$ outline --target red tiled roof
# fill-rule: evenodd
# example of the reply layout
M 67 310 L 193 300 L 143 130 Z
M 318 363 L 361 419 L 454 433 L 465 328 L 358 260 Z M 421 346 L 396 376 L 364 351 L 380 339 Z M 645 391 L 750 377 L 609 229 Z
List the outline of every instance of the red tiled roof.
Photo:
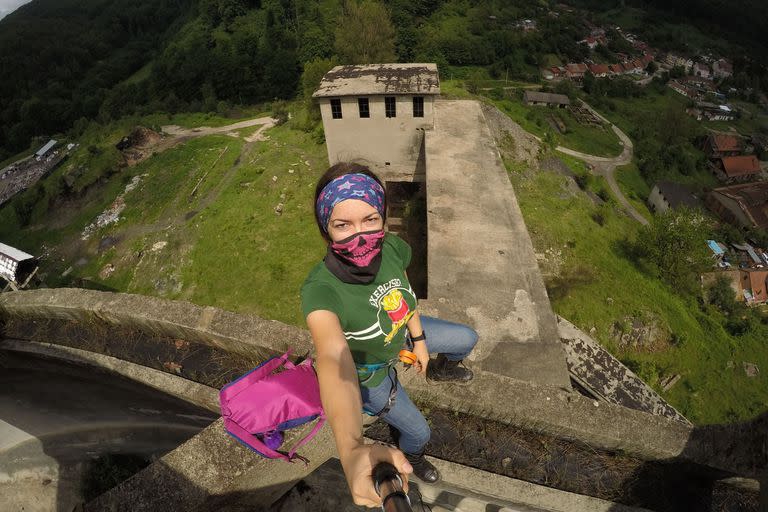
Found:
M 768 290 L 766 290 L 766 279 L 768 279 L 768 270 L 746 269 L 741 271 L 742 279 L 742 288 L 749 288 L 755 302 L 763 302 L 768 300 Z
M 593 65 L 589 65 L 589 70 L 595 75 L 604 74 L 608 74 L 609 70 L 608 66 L 604 64 L 591 64 Z
M 629 63 L 624 63 L 622 64 L 624 71 L 631 71 L 634 69 L 632 65 Z
M 623 68 L 622 68 L 621 64 L 611 64 L 610 66 L 610 70 L 615 73 L 620 74 L 624 72 Z
M 740 140 L 737 136 L 722 134 L 710 135 L 710 145 L 717 151 L 742 151 L 742 145 Z
M 725 174 L 729 177 L 736 177 L 760 173 L 760 167 L 757 158 L 753 155 L 746 155 L 744 156 L 739 156 L 723 157 L 721 160 Z
M 654 60 L 654 56 L 646 53 L 642 56 L 641 60 L 644 65 L 646 65 L 653 61 Z

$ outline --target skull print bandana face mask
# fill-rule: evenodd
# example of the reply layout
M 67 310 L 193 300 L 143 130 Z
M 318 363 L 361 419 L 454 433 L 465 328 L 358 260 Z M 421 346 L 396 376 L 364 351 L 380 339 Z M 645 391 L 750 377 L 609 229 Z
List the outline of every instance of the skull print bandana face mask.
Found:
M 326 267 L 338 278 L 343 282 L 353 284 L 368 284 L 372 282 L 379 270 L 381 263 L 381 250 L 385 234 L 383 230 L 357 233 L 341 241 L 329 244 L 327 254 L 324 260 Z
M 331 250 L 337 255 L 358 267 L 367 267 L 375 257 L 381 250 L 384 234 L 383 230 L 372 231 L 357 233 L 343 240 L 331 244 Z

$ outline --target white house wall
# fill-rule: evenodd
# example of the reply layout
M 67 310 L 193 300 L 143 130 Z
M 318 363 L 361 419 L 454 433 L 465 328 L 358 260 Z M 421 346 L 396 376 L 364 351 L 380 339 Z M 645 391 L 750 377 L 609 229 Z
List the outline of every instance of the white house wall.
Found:
M 384 96 L 368 96 L 370 118 L 359 118 L 358 97 L 341 97 L 342 119 L 333 119 L 331 113 L 330 98 L 321 98 L 320 103 L 330 166 L 343 161 L 351 161 L 368 164 L 374 171 L 397 170 L 411 172 L 415 169 L 423 137 L 422 129 L 433 129 L 434 123 L 433 96 L 424 96 L 424 118 L 413 118 L 413 104 L 411 95 L 396 96 L 396 118 L 386 118 Z
M 669 208 L 669 204 L 661 194 L 659 190 L 658 186 L 654 186 L 648 198 L 648 202 L 653 208 L 656 213 L 662 214 L 666 212 Z

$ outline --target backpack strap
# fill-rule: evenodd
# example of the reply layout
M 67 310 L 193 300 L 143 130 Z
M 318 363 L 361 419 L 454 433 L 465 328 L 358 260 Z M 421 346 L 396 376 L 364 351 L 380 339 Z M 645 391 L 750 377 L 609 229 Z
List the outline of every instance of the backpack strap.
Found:
M 319 431 L 325 423 L 326 419 L 324 413 L 321 413 L 315 426 L 310 433 L 294 445 L 290 450 L 288 454 L 288 460 L 292 461 L 295 455 L 296 450 L 311 440 Z M 305 462 L 305 467 L 307 464 L 307 460 L 302 457 L 300 458 Z
M 228 418 L 224 418 L 225 427 L 229 434 L 233 436 L 247 446 L 264 456 L 271 458 L 275 458 L 284 460 L 288 462 L 294 462 L 294 458 L 299 458 L 307 467 L 309 460 L 295 453 L 299 448 L 311 440 L 319 431 L 325 423 L 326 419 L 324 415 L 321 415 L 311 432 L 294 445 L 287 455 L 283 453 L 273 450 L 267 446 L 256 436 L 244 429 L 235 422 Z
M 271 449 L 264 444 L 260 439 L 243 428 L 234 421 L 226 417 L 224 419 L 225 427 L 228 433 L 250 448 L 267 457 L 272 458 L 278 458 L 290 462 L 290 458 L 284 454 Z
M 288 359 L 292 352 L 290 348 L 286 353 L 281 356 L 271 358 L 238 379 L 227 385 L 222 388 L 221 392 L 227 391 L 228 396 L 233 396 L 229 394 L 236 394 L 258 381 L 263 379 L 273 371 L 283 365 L 288 369 L 292 369 L 295 365 Z

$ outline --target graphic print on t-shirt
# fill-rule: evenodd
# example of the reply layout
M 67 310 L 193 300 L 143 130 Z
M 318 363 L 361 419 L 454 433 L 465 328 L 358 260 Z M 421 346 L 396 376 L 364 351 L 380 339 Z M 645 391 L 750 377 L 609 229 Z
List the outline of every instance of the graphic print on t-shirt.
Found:
M 415 294 L 408 284 L 408 288 L 403 287 L 400 279 L 393 279 L 388 282 L 377 287 L 369 298 L 369 304 L 377 309 L 376 322 L 363 330 L 343 332 L 348 341 L 361 341 L 370 340 L 384 335 L 384 346 L 389 345 L 400 330 L 404 327 L 415 312 L 415 308 L 410 308 L 409 303 L 416 305 Z

